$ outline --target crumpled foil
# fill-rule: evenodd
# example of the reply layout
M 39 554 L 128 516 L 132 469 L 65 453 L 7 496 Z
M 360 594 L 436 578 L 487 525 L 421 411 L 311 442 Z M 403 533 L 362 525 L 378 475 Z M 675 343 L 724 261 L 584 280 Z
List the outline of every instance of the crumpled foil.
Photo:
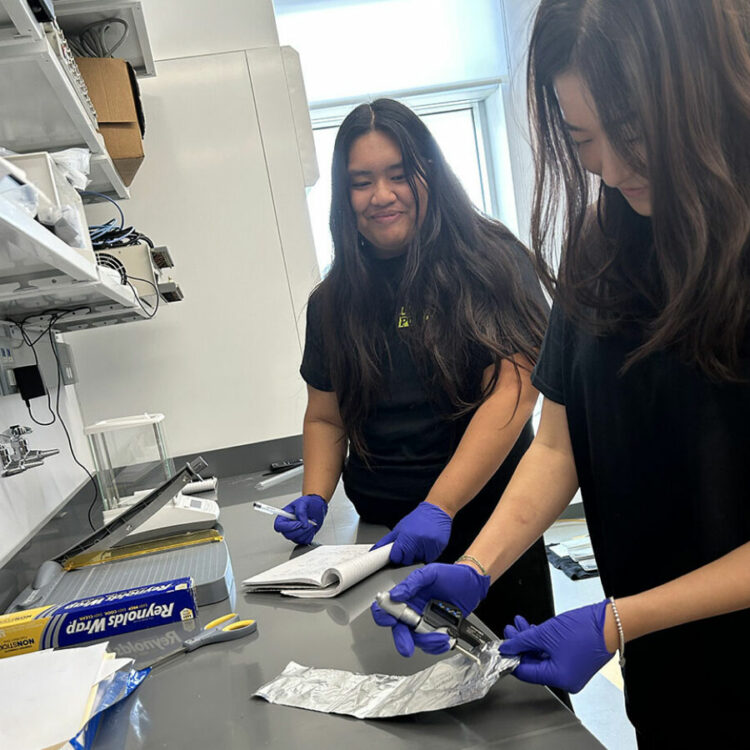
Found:
M 323 712 L 351 715 L 357 718 L 385 718 L 448 708 L 483 698 L 499 678 L 514 669 L 519 663 L 518 657 L 504 657 L 498 652 L 499 640 L 486 644 L 479 654 L 480 664 L 459 653 L 412 675 L 360 674 L 341 670 L 313 668 L 290 662 L 279 676 L 256 691 L 255 695 L 273 703 Z

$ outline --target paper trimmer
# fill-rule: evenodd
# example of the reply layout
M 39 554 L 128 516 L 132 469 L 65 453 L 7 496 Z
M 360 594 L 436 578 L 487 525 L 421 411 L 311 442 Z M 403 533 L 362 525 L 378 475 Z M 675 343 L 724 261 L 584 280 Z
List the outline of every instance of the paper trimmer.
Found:
M 114 547 L 141 524 L 150 518 L 187 484 L 195 480 L 208 464 L 199 456 L 165 482 L 108 524 L 96 530 L 56 557 L 43 563 L 38 569 L 33 582 L 12 603 L 8 612 L 70 601 L 75 599 L 159 582 L 185 576 L 193 577 L 198 605 L 220 601 L 228 597 L 233 585 L 233 576 L 227 548 L 219 527 L 199 534 L 186 534 L 129 546 Z

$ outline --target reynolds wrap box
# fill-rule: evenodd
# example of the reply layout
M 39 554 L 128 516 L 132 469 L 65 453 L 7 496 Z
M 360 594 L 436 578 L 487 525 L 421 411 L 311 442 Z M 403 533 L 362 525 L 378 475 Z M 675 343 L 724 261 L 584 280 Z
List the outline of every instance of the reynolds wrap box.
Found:
M 97 595 L 59 605 L 48 606 L 0 616 L 0 658 L 45 649 L 75 645 L 88 641 L 109 638 L 136 630 L 194 618 L 197 612 L 192 579 L 188 577 Z

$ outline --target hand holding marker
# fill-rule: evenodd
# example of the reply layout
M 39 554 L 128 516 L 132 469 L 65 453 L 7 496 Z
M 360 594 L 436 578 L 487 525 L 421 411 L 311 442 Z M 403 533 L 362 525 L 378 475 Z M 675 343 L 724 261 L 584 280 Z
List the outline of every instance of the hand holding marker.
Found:
M 279 516 L 294 521 L 298 520 L 296 516 L 292 513 L 277 507 L 265 504 L 258 501 L 253 501 L 253 509 L 266 514 Z M 308 521 L 312 526 L 317 526 L 316 522 L 309 518 Z
M 328 510 L 328 505 L 324 499 L 318 495 L 311 494 L 301 496 L 280 510 L 271 506 L 265 506 L 261 503 L 254 503 L 253 507 L 264 512 L 277 515 L 274 525 L 274 529 L 290 540 L 298 544 L 310 544 L 315 534 L 322 525 Z M 264 506 L 259 509 L 258 505 Z

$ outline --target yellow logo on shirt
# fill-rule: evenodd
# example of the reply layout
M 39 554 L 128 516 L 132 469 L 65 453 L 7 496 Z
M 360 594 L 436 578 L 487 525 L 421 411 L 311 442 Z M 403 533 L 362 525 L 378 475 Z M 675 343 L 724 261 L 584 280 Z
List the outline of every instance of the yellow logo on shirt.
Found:
M 397 318 L 397 328 L 401 329 L 410 327 L 410 318 L 406 312 L 404 307 L 402 307 Z M 425 314 L 424 319 L 425 321 L 429 319 L 429 314 Z

